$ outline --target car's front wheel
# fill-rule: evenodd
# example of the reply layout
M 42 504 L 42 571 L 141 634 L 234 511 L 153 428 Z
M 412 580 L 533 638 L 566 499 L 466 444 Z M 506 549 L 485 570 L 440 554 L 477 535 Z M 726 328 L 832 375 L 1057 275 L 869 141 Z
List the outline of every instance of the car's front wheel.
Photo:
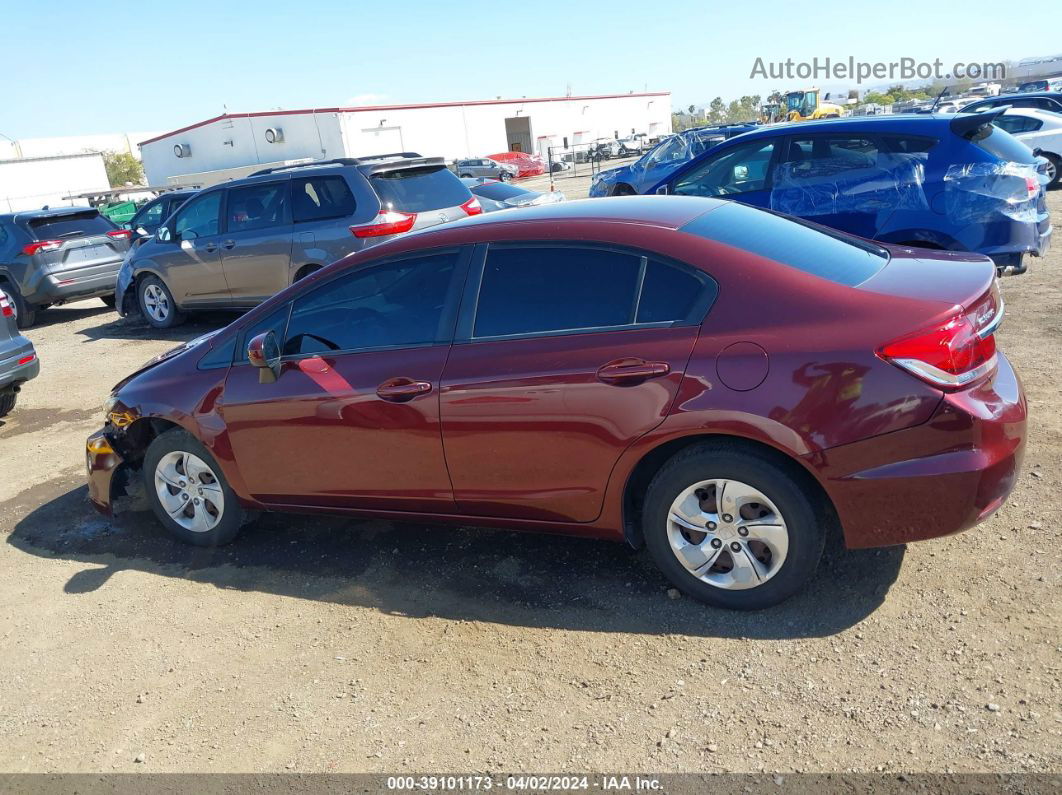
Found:
M 161 279 L 153 275 L 147 275 L 138 282 L 137 292 L 141 313 L 150 325 L 157 328 L 170 328 L 178 325 L 184 321 L 184 316 L 177 306 L 170 291 Z
M 657 472 L 647 491 L 643 512 L 643 533 L 649 553 L 668 579 L 682 592 L 707 604 L 732 609 L 761 609 L 782 602 L 802 588 L 817 567 L 825 543 L 825 513 L 812 489 L 789 469 L 745 449 L 723 443 L 697 445 L 680 452 Z
M 235 494 L 227 483 L 214 457 L 197 439 L 184 430 L 174 429 L 157 436 L 149 446 L 144 458 L 143 473 L 145 490 L 155 515 L 168 531 L 182 541 L 199 546 L 216 546 L 228 543 L 236 536 L 243 522 L 243 512 Z

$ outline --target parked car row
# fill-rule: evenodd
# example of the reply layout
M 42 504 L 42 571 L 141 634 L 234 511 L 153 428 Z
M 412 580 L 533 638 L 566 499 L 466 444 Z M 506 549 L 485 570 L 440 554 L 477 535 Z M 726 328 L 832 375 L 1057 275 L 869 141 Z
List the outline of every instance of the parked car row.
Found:
M 1022 273 L 1027 267 L 1027 256 L 1042 256 L 1050 244 L 1052 230 L 1044 186 L 1057 179 L 1057 169 L 996 123 L 1005 110 L 1001 108 L 977 114 L 857 117 L 761 126 L 712 146 L 673 169 L 641 170 L 639 179 L 631 179 L 633 167 L 596 176 L 591 196 L 621 193 L 648 193 L 725 198 L 802 218 L 869 239 L 913 247 L 989 255 L 1002 273 Z

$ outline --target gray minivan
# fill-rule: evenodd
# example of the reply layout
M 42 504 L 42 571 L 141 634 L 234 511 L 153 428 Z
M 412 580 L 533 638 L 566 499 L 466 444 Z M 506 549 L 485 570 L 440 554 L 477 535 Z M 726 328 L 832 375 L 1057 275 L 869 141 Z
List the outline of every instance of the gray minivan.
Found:
M 182 322 L 188 311 L 212 309 L 248 309 L 309 274 L 346 255 L 407 232 L 481 213 L 481 205 L 440 158 L 426 158 L 408 152 L 362 158 L 348 158 L 261 170 L 248 177 L 202 190 L 187 202 L 126 260 L 118 277 L 115 305 L 122 316 L 138 312 L 153 326 L 166 329 Z

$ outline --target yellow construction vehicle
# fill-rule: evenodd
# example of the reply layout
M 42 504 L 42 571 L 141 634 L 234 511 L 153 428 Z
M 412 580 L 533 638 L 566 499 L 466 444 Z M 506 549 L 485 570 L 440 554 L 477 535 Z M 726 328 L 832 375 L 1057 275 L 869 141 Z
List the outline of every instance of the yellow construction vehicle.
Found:
M 789 91 L 783 94 L 783 99 L 785 103 L 785 118 L 790 121 L 812 120 L 826 118 L 840 117 L 843 111 L 842 107 L 833 103 L 820 101 L 820 93 L 818 88 L 809 88 L 809 89 Z
M 781 104 L 773 102 L 768 102 L 760 107 L 759 122 L 763 124 L 771 124 L 783 120 L 785 116 L 784 115 Z

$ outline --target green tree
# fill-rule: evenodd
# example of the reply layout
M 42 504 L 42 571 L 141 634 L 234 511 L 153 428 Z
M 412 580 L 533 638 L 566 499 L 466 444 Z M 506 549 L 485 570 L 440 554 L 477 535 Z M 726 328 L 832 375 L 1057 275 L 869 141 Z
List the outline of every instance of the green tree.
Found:
M 109 183 L 112 188 L 122 187 L 129 183 L 136 185 L 143 185 L 144 175 L 142 164 L 131 154 L 127 152 L 111 152 L 103 152 L 104 163 Z

